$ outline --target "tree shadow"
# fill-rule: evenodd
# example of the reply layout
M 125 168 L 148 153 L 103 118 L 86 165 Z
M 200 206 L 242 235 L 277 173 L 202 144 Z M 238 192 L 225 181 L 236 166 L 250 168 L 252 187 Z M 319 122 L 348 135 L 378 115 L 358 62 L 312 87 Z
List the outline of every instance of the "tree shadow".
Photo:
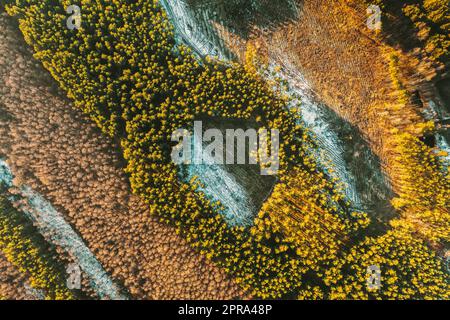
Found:
M 342 152 L 343 158 L 343 165 L 348 173 L 353 177 L 353 186 L 361 202 L 361 207 L 353 208 L 368 213 L 371 219 L 371 223 L 365 234 L 369 234 L 374 236 L 385 233 L 389 226 L 389 221 L 396 217 L 397 214 L 390 201 L 395 195 L 388 177 L 383 168 L 381 160 L 372 150 L 370 144 L 365 138 L 362 132 L 355 126 L 345 119 L 339 116 L 334 110 L 323 104 L 319 104 L 319 111 L 321 120 L 328 124 L 328 129 L 336 134 L 341 146 L 342 150 L 332 150 L 332 152 Z
M 240 36 L 245 39 L 248 39 L 252 32 L 253 27 L 269 30 L 286 24 L 298 17 L 300 10 L 300 1 L 296 0 L 237 0 L 184 0 L 193 12 L 200 14 L 206 10 L 209 11 L 209 18 L 225 27 L 230 31 Z

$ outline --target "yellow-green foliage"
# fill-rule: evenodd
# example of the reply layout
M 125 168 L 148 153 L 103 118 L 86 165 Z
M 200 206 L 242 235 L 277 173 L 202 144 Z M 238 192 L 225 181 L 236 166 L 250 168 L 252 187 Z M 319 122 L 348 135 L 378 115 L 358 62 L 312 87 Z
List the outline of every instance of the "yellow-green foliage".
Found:
M 277 185 L 272 196 L 264 205 L 250 232 L 256 241 L 272 242 L 267 247 L 274 251 L 278 256 L 285 256 L 292 266 L 291 283 L 286 283 L 286 286 L 294 286 L 302 281 L 305 285 L 311 281 L 323 284 L 324 273 L 333 263 L 350 242 L 351 234 L 360 228 L 368 226 L 368 219 L 365 214 L 343 210 L 343 196 L 335 192 L 333 184 L 321 173 L 313 172 L 298 168 L 293 168 L 289 175 L 285 176 L 282 183 Z M 318 298 L 324 298 L 326 289 L 315 286 L 306 285 L 301 286 L 298 297 L 303 299 Z M 297 279 L 293 276 L 310 277 L 306 280 L 302 278 Z
M 307 286 L 306 289 L 300 291 L 300 292 L 297 298 L 299 300 L 321 300 L 325 298 L 324 294 L 321 288 L 317 286 L 311 287 L 313 286 Z
M 387 57 L 389 64 L 389 70 L 390 76 L 395 92 L 398 97 L 399 103 L 403 105 L 407 104 L 409 101 L 409 94 L 403 85 L 400 79 L 399 58 L 398 54 L 394 50 L 387 55 Z
M 398 195 L 392 201 L 393 206 L 402 214 L 403 222 L 408 224 L 412 232 L 417 231 L 431 243 L 450 242 L 450 177 L 448 165 L 444 165 L 434 150 L 421 141 L 419 137 L 433 134 L 435 128 L 433 122 L 424 122 L 417 124 L 406 126 L 401 130 L 393 129 L 389 138 L 389 143 L 393 157 L 391 165 L 392 177 L 398 187 Z M 389 64 L 390 75 L 394 91 L 399 103 L 397 108 L 403 108 L 409 101 L 409 94 L 402 84 L 400 78 L 399 58 L 397 53 L 391 50 L 389 53 L 385 53 Z
M 295 250 L 296 255 L 301 259 L 302 266 L 317 272 L 321 275 L 320 268 L 334 260 L 348 241 L 348 237 L 352 232 L 368 225 L 369 220 L 365 214 L 355 212 L 349 213 L 342 210 L 344 199 L 342 195 L 334 191 L 334 185 L 321 173 L 311 173 L 294 167 L 284 182 L 276 186 L 272 197 L 264 204 L 256 224 L 251 231 L 260 237 L 264 236 L 263 232 L 268 226 L 283 233 L 284 237 L 276 240 L 277 246 L 275 250 L 282 252 L 289 250 Z
M 409 17 L 417 29 L 421 38 L 424 42 L 425 51 L 429 54 L 432 59 L 440 59 L 445 62 L 450 58 L 450 8 L 448 0 L 425 0 L 420 3 L 416 3 L 404 6 L 403 11 L 405 15 Z
M 404 1 L 382 0 L 357 0 L 369 4 L 376 4 L 380 6 L 385 18 L 394 19 L 393 28 L 386 31 L 390 33 L 398 32 L 398 23 L 402 21 L 404 30 L 409 30 L 411 34 L 416 33 L 422 44 L 421 46 L 427 56 L 434 60 L 439 60 L 446 63 L 450 57 L 450 8 L 448 0 L 410 0 Z
M 64 267 L 57 262 L 56 253 L 46 242 L 24 215 L 13 208 L 7 199 L 2 194 L 0 197 L 0 249 L 5 255 L 9 261 L 18 267 L 20 271 L 30 275 L 30 285 L 34 288 L 43 290 L 47 299 L 73 299 L 75 295 L 65 286 Z
M 394 166 L 397 173 L 396 177 L 402 186 L 398 195 L 393 201 L 393 204 L 396 208 L 401 210 L 403 216 L 413 229 L 420 232 L 425 238 L 432 242 L 450 242 L 450 179 L 449 170 L 443 166 L 440 160 L 432 150 L 417 138 L 408 133 L 396 135 L 396 146 L 395 151 L 397 155 Z
M 360 244 L 352 248 L 344 258 L 335 261 L 335 267 L 328 270 L 326 281 L 328 285 L 332 287 L 330 298 L 335 299 L 366 299 L 370 298 L 381 299 L 441 299 L 448 300 L 450 296 L 450 277 L 445 272 L 443 263 L 438 260 L 434 252 L 429 249 L 421 239 L 414 236 L 408 231 L 397 225 L 396 228 L 377 238 L 368 238 Z M 381 287 L 369 289 L 367 282 L 369 275 L 366 269 L 371 266 L 379 266 L 381 271 Z

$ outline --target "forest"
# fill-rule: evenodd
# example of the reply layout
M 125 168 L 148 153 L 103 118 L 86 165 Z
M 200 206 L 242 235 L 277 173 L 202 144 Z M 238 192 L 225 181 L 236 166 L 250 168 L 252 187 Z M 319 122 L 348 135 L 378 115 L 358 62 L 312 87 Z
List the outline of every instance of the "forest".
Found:
M 315 137 L 302 123 L 300 114 L 287 107 L 291 101 L 283 93 L 283 82 L 271 84 L 261 76 L 269 69 L 250 45 L 246 52 L 246 63 L 225 63 L 209 57 L 200 62 L 188 47 L 176 42 L 173 29 L 158 1 L 82 0 L 82 22 L 80 30 L 65 29 L 67 0 L 3 0 L 7 13 L 17 19 L 26 42 L 33 48 L 34 56 L 50 73 L 65 93 L 111 140 L 118 141 L 126 164 L 124 169 L 134 193 L 144 200 L 151 215 L 172 226 L 196 250 L 225 271 L 252 297 L 266 299 L 450 299 L 449 276 L 442 261 L 437 256 L 437 249 L 447 246 L 450 240 L 450 178 L 448 167 L 436 153 L 419 138 L 435 129 L 432 123 L 410 125 L 405 132 L 392 131 L 392 154 L 395 160 L 396 179 L 401 187 L 392 203 L 398 214 L 380 235 L 366 234 L 368 229 L 374 222 L 370 215 L 352 208 L 335 179 L 318 162 L 314 155 Z M 194 121 L 207 118 L 250 120 L 262 127 L 280 129 L 280 160 L 279 181 L 250 227 L 229 226 L 220 213 L 221 204 L 212 202 L 198 188 L 198 184 L 180 182 L 177 166 L 171 162 L 172 131 L 191 127 Z M 72 293 L 63 286 L 57 267 L 29 236 L 5 198 L 0 198 L 0 247 L 17 264 L 31 273 L 36 288 L 44 288 L 50 298 L 73 298 Z M 426 55 L 437 63 L 448 62 L 449 35 L 448 8 L 442 0 L 425 0 L 422 5 L 415 1 L 400 9 L 413 28 L 418 28 Z M 393 88 L 400 105 L 407 103 L 408 96 L 398 75 L 398 61 L 393 52 L 387 53 Z M 370 290 L 366 284 L 369 265 L 379 265 L 383 271 L 383 286 L 378 290 Z M 393 15 L 400 15 L 396 1 L 377 1 Z M 25 250 L 29 258 L 22 257 Z

